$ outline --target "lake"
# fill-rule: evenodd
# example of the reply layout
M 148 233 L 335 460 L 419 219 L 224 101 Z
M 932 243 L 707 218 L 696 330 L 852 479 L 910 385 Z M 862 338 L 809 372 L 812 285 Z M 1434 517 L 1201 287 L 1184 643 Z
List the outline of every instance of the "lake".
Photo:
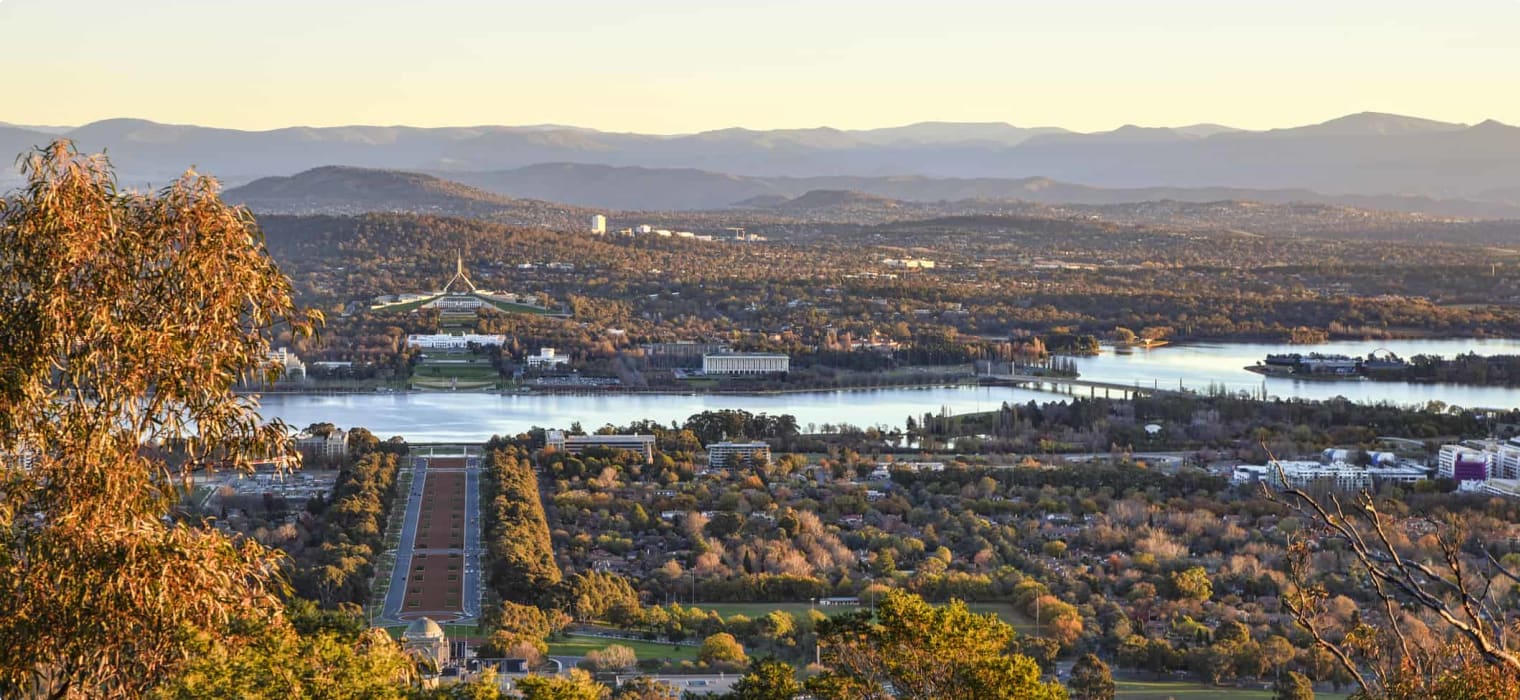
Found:
M 514 434 L 535 427 L 567 427 L 576 421 L 589 431 L 606 424 L 622 425 L 645 418 L 668 424 L 706 410 L 741 409 L 756 413 L 793 414 L 801 427 L 846 423 L 861 427 L 901 427 L 906 417 L 945 409 L 960 414 L 993 409 L 1005 402 L 1060 400 L 1064 396 L 1014 388 L 943 387 L 758 395 L 507 395 L 464 393 L 359 394 L 334 396 L 272 395 L 264 397 L 261 413 L 299 428 L 317 422 L 366 427 L 380 436 L 402 435 L 414 442 L 483 440 L 493 434 Z M 1405 358 L 1417 354 L 1520 354 L 1520 340 L 1410 340 L 1401 341 L 1348 341 L 1309 346 L 1269 344 L 1194 344 L 1169 346 L 1122 355 L 1111 353 L 1075 360 L 1084 379 L 1205 391 L 1212 385 L 1235 391 L 1266 392 L 1269 396 L 1323 399 L 1339 396 L 1366 402 L 1388 401 L 1404 405 L 1422 405 L 1432 399 L 1467 407 L 1510 408 L 1520 406 L 1520 389 L 1376 382 L 1322 382 L 1264 377 L 1244 370 L 1269 353 L 1294 352 L 1359 355 L 1386 348 Z
M 667 424 L 707 410 L 742 409 L 754 413 L 793 414 L 801 427 L 846 423 L 861 427 L 901 427 L 908 416 L 939 411 L 942 406 L 957 414 L 996 409 L 1003 401 L 1055 400 L 1057 395 L 1027 390 L 1004 388 L 946 387 L 757 395 L 564 395 L 506 395 L 471 393 L 356 394 L 329 396 L 301 395 L 271 395 L 263 397 L 262 415 L 279 418 L 299 429 L 316 422 L 331 422 L 344 427 L 362 425 L 383 438 L 399 434 L 414 442 L 482 440 L 494 434 L 516 434 L 535 426 L 564 428 L 577 421 L 589 431 L 606 424 L 623 425 L 645 418 Z
M 1083 379 L 1112 382 L 1206 391 L 1211 385 L 1222 386 L 1232 391 L 1247 391 L 1270 396 L 1326 399 L 1341 396 L 1361 402 L 1387 401 L 1402 405 L 1422 405 L 1433 399 L 1464 407 L 1509 408 L 1520 406 L 1520 390 L 1508 388 L 1362 381 L 1344 382 L 1308 381 L 1282 377 L 1266 377 L 1244 370 L 1269 354 L 1288 352 L 1334 354 L 1365 357 L 1369 352 L 1389 350 L 1406 359 L 1418 354 L 1448 356 L 1472 352 L 1482 355 L 1520 354 L 1520 339 L 1455 340 L 1341 341 L 1309 346 L 1293 346 L 1269 343 L 1192 344 L 1168 346 L 1121 355 L 1108 351 L 1098 357 L 1074 358 Z

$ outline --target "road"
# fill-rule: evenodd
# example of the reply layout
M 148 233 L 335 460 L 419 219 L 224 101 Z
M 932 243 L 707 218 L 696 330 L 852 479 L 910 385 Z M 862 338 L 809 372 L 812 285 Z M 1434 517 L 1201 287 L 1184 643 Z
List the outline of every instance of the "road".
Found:
M 1066 394 L 1075 396 L 1079 388 L 1087 388 L 1091 397 L 1096 397 L 1099 390 L 1104 391 L 1104 397 L 1108 398 L 1111 394 L 1116 393 L 1122 398 L 1130 398 L 1135 395 L 1161 395 L 1182 393 L 1177 390 L 1160 388 L 1156 383 L 1151 387 L 1145 387 L 1137 382 L 1132 385 L 1113 382 L 1094 381 L 1068 377 L 1037 375 L 1005 374 L 977 374 L 977 378 L 984 382 L 1022 386 L 1034 385 L 1038 388 L 1046 384 L 1051 385 L 1053 391 L 1060 393 L 1059 387 L 1066 387 Z
M 481 562 L 482 558 L 479 494 L 480 466 L 481 458 L 467 457 L 466 466 L 464 553 L 463 594 L 461 598 L 465 620 L 473 620 L 481 616 L 482 586 Z
M 414 457 L 414 472 L 399 540 L 394 561 L 392 577 L 382 609 L 381 618 L 385 621 L 399 622 L 409 577 L 416 532 L 420 515 L 423 489 L 425 484 L 428 459 L 420 457 Z

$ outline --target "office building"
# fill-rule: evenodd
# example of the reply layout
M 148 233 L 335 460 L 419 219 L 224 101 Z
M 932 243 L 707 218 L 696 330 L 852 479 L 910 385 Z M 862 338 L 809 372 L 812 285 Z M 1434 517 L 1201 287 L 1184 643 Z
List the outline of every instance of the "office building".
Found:
M 596 214 L 591 217 L 591 233 L 599 235 L 607 234 L 607 220 L 605 216 L 600 214 Z
M 546 433 L 546 442 L 548 447 L 571 454 L 580 454 L 591 448 L 601 448 L 632 451 L 642 454 L 646 463 L 653 462 L 654 435 L 565 435 L 563 431 L 551 430 Z
M 745 376 L 784 374 L 789 373 L 789 355 L 774 353 L 722 353 L 703 355 L 703 373 L 710 375 Z
M 707 449 L 709 466 L 713 468 L 726 468 L 738 466 L 752 466 L 769 464 L 771 456 L 769 444 L 762 442 L 737 443 L 725 441 L 708 445 Z
M 703 355 L 728 353 L 729 348 L 726 344 L 713 342 L 703 342 L 681 341 L 643 344 L 642 349 L 651 366 L 659 368 L 687 367 L 692 368 L 701 367 Z

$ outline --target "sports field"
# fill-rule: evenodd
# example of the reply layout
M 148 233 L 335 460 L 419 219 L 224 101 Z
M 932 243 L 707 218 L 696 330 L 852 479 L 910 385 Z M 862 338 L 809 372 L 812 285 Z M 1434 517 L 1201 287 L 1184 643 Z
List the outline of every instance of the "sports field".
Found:
M 693 660 L 697 658 L 698 647 L 663 644 L 644 641 L 634 641 L 585 636 L 569 635 L 565 639 L 549 643 L 549 656 L 584 656 L 587 652 L 604 649 L 608 646 L 614 644 L 630 647 L 634 650 L 638 659 L 658 659 Z

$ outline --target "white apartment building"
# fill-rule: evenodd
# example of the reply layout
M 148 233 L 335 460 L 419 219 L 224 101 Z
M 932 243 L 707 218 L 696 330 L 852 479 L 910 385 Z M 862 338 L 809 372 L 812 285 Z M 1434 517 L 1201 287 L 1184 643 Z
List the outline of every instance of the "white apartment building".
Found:
M 777 353 L 724 353 L 720 354 L 704 354 L 703 359 L 703 373 L 711 375 L 759 375 L 784 374 L 789 372 L 789 356 Z
M 601 235 L 607 233 L 607 220 L 605 216 L 600 214 L 596 214 L 591 217 L 591 233 Z
M 1311 461 L 1281 461 L 1268 465 L 1241 465 L 1236 467 L 1231 478 L 1236 483 L 1267 482 L 1275 488 L 1304 488 L 1319 484 L 1326 484 L 1337 490 L 1344 491 L 1370 490 L 1373 485 L 1373 472 L 1367 469 L 1339 462 L 1327 464 Z
M 724 468 L 740 465 L 761 465 L 770 463 L 771 454 L 769 444 L 762 442 L 735 443 L 726 441 L 707 445 L 708 465 L 713 468 Z
M 278 367 L 282 374 L 282 378 L 289 379 L 301 379 L 306 377 L 306 365 L 293 353 L 286 347 L 282 347 L 277 350 L 270 351 L 267 356 L 270 363 Z
M 1335 463 L 1324 465 L 1317 462 L 1282 463 L 1283 469 L 1281 475 L 1275 470 L 1269 470 L 1268 477 L 1275 485 L 1282 486 L 1281 480 L 1285 480 L 1287 486 L 1301 488 L 1308 487 L 1317 483 L 1329 485 L 1337 490 L 1344 491 L 1370 490 L 1372 486 L 1372 476 L 1368 470 L 1343 463 Z
M 1471 490 L 1486 494 L 1511 498 L 1520 498 L 1520 481 L 1512 479 L 1490 479 L 1479 484 Z
M 326 436 L 316 435 L 303 435 L 297 439 L 296 444 L 298 449 L 306 460 L 339 461 L 347 457 L 347 432 L 342 430 L 335 430 Z
M 1499 445 L 1495 461 L 1491 471 L 1491 477 L 1509 480 L 1520 480 L 1520 438 L 1511 438 L 1510 440 Z
M 1391 483 L 1410 484 L 1429 479 L 1429 474 L 1426 469 L 1408 466 L 1389 466 L 1385 467 L 1369 467 L 1367 470 L 1376 484 Z
M 1493 445 L 1491 449 L 1485 449 L 1459 444 L 1448 444 L 1441 447 L 1438 453 L 1438 476 L 1446 478 L 1456 479 L 1460 481 L 1485 479 L 1493 473 L 1498 454 L 1498 445 Z M 1483 464 L 1482 472 L 1480 476 L 1476 467 L 1479 462 Z M 1467 467 L 1459 470 L 1459 465 Z

